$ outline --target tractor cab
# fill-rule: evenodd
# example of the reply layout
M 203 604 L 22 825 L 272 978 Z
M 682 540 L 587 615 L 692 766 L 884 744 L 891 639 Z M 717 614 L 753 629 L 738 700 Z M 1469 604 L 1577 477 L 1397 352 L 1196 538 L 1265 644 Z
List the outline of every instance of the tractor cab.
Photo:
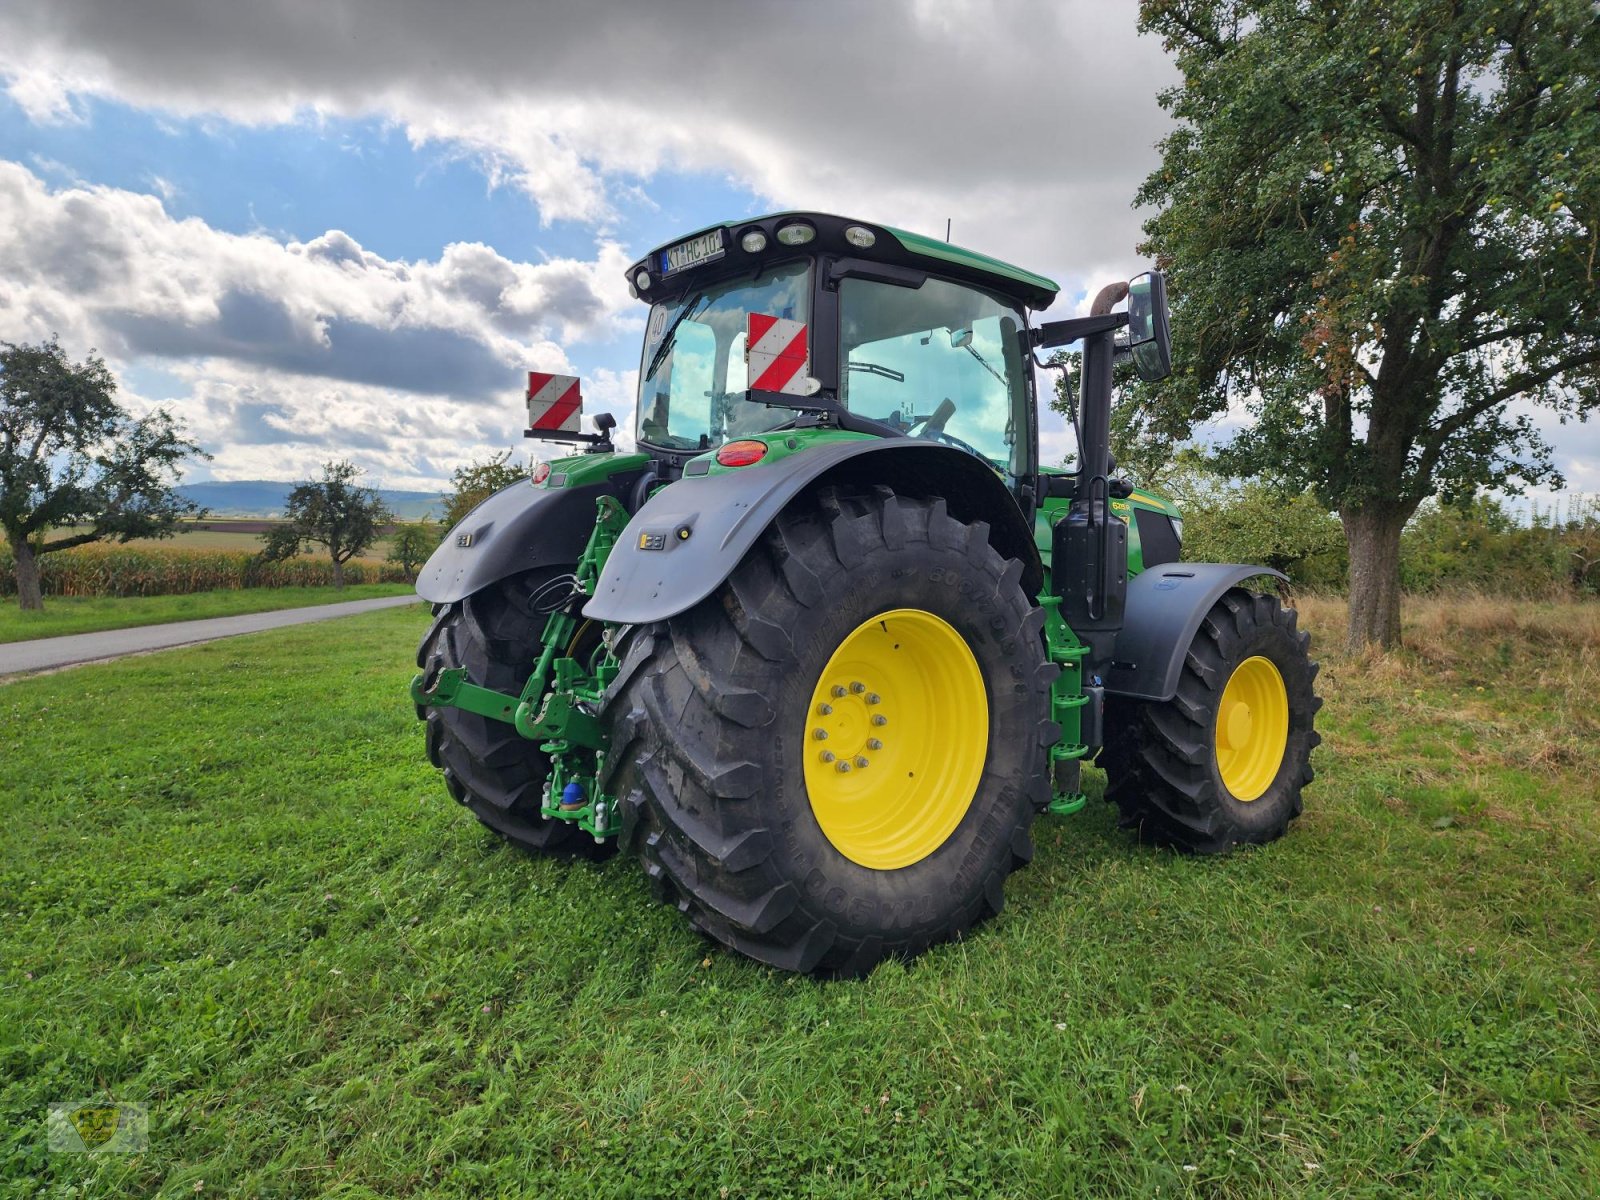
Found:
M 1049 305 L 1058 291 L 1054 282 L 995 259 L 895 229 L 817 213 L 786 213 L 714 227 L 655 250 L 628 269 L 633 294 L 651 304 L 640 364 L 636 438 L 641 449 L 677 464 L 738 439 L 796 428 L 833 428 L 877 436 L 921 439 L 965 450 L 1002 476 L 1018 498 L 1037 470 L 1035 399 L 1028 361 L 1029 311 Z

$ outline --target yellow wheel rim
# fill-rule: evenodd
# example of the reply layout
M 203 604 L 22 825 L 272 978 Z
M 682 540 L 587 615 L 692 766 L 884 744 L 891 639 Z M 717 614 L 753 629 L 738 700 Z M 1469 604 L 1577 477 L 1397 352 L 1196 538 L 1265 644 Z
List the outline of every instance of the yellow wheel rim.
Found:
M 1226 685 L 1218 711 L 1215 735 L 1216 760 L 1223 785 L 1236 800 L 1247 802 L 1258 799 L 1274 781 L 1285 753 L 1289 724 L 1288 698 L 1282 676 L 1275 664 L 1265 657 L 1255 656 L 1240 662 Z
M 943 619 L 922 610 L 897 608 L 863 622 L 841 642 L 825 666 L 813 690 L 804 730 L 804 778 L 813 813 L 826 837 L 841 854 L 864 867 L 881 870 L 901 869 L 926 857 L 943 845 L 969 810 L 983 772 L 989 732 L 987 693 L 978 663 L 963 637 Z

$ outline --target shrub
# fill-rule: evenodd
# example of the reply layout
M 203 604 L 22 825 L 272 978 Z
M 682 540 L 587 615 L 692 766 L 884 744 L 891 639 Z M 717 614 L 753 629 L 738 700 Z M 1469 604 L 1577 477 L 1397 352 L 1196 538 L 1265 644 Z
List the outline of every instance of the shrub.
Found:
M 1568 563 L 1560 532 L 1544 521 L 1524 526 L 1496 500 L 1480 497 L 1458 505 L 1425 504 L 1402 533 L 1400 567 L 1402 587 L 1411 592 L 1470 590 L 1522 597 L 1554 597 L 1570 591 Z
M 1250 482 L 1239 486 L 1220 485 L 1179 487 L 1188 493 L 1181 505 L 1185 523 L 1183 557 L 1190 561 L 1254 563 L 1272 567 L 1286 573 L 1296 586 L 1320 591 L 1342 589 L 1347 575 L 1347 554 L 1341 525 L 1311 493 L 1284 495 L 1264 485 Z

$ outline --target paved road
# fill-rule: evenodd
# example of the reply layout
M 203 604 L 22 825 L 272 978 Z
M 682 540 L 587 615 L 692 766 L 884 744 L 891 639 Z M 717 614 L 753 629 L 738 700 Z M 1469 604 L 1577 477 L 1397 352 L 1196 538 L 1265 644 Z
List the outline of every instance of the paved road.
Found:
M 401 605 L 420 603 L 414 595 L 403 595 L 208 619 L 196 620 L 0 644 L 0 675 L 45 670 L 214 640 L 286 626 L 324 620 Z

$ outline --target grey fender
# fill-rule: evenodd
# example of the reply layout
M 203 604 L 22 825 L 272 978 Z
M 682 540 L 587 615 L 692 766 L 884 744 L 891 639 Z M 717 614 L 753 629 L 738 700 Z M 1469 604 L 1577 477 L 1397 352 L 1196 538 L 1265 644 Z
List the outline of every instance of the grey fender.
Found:
M 1178 562 L 1147 569 L 1128 582 L 1124 624 L 1116 638 L 1111 664 L 1104 677 L 1107 693 L 1144 700 L 1164 701 L 1174 697 L 1187 651 L 1207 612 L 1226 591 L 1251 577 L 1270 576 L 1289 581 L 1283 573 L 1264 566 Z
M 542 489 L 523 479 L 489 496 L 471 511 L 446 536 L 419 573 L 416 585 L 417 595 L 433 603 L 452 603 L 515 573 L 538 566 L 575 564 L 582 555 L 595 522 L 597 498 L 613 491 L 612 481 L 572 488 Z
M 623 625 L 663 620 L 685 611 L 713 593 L 730 574 L 778 514 L 807 488 L 829 484 L 886 485 L 903 494 L 944 497 L 950 514 L 961 521 L 989 521 L 990 539 L 1001 554 L 1023 561 L 1022 586 L 1033 596 L 1043 583 L 1042 565 L 1026 521 L 998 473 L 974 455 L 951 446 L 909 438 L 866 438 L 809 449 L 772 463 L 701 478 L 685 478 L 656 493 L 636 514 L 610 555 L 583 615 Z

